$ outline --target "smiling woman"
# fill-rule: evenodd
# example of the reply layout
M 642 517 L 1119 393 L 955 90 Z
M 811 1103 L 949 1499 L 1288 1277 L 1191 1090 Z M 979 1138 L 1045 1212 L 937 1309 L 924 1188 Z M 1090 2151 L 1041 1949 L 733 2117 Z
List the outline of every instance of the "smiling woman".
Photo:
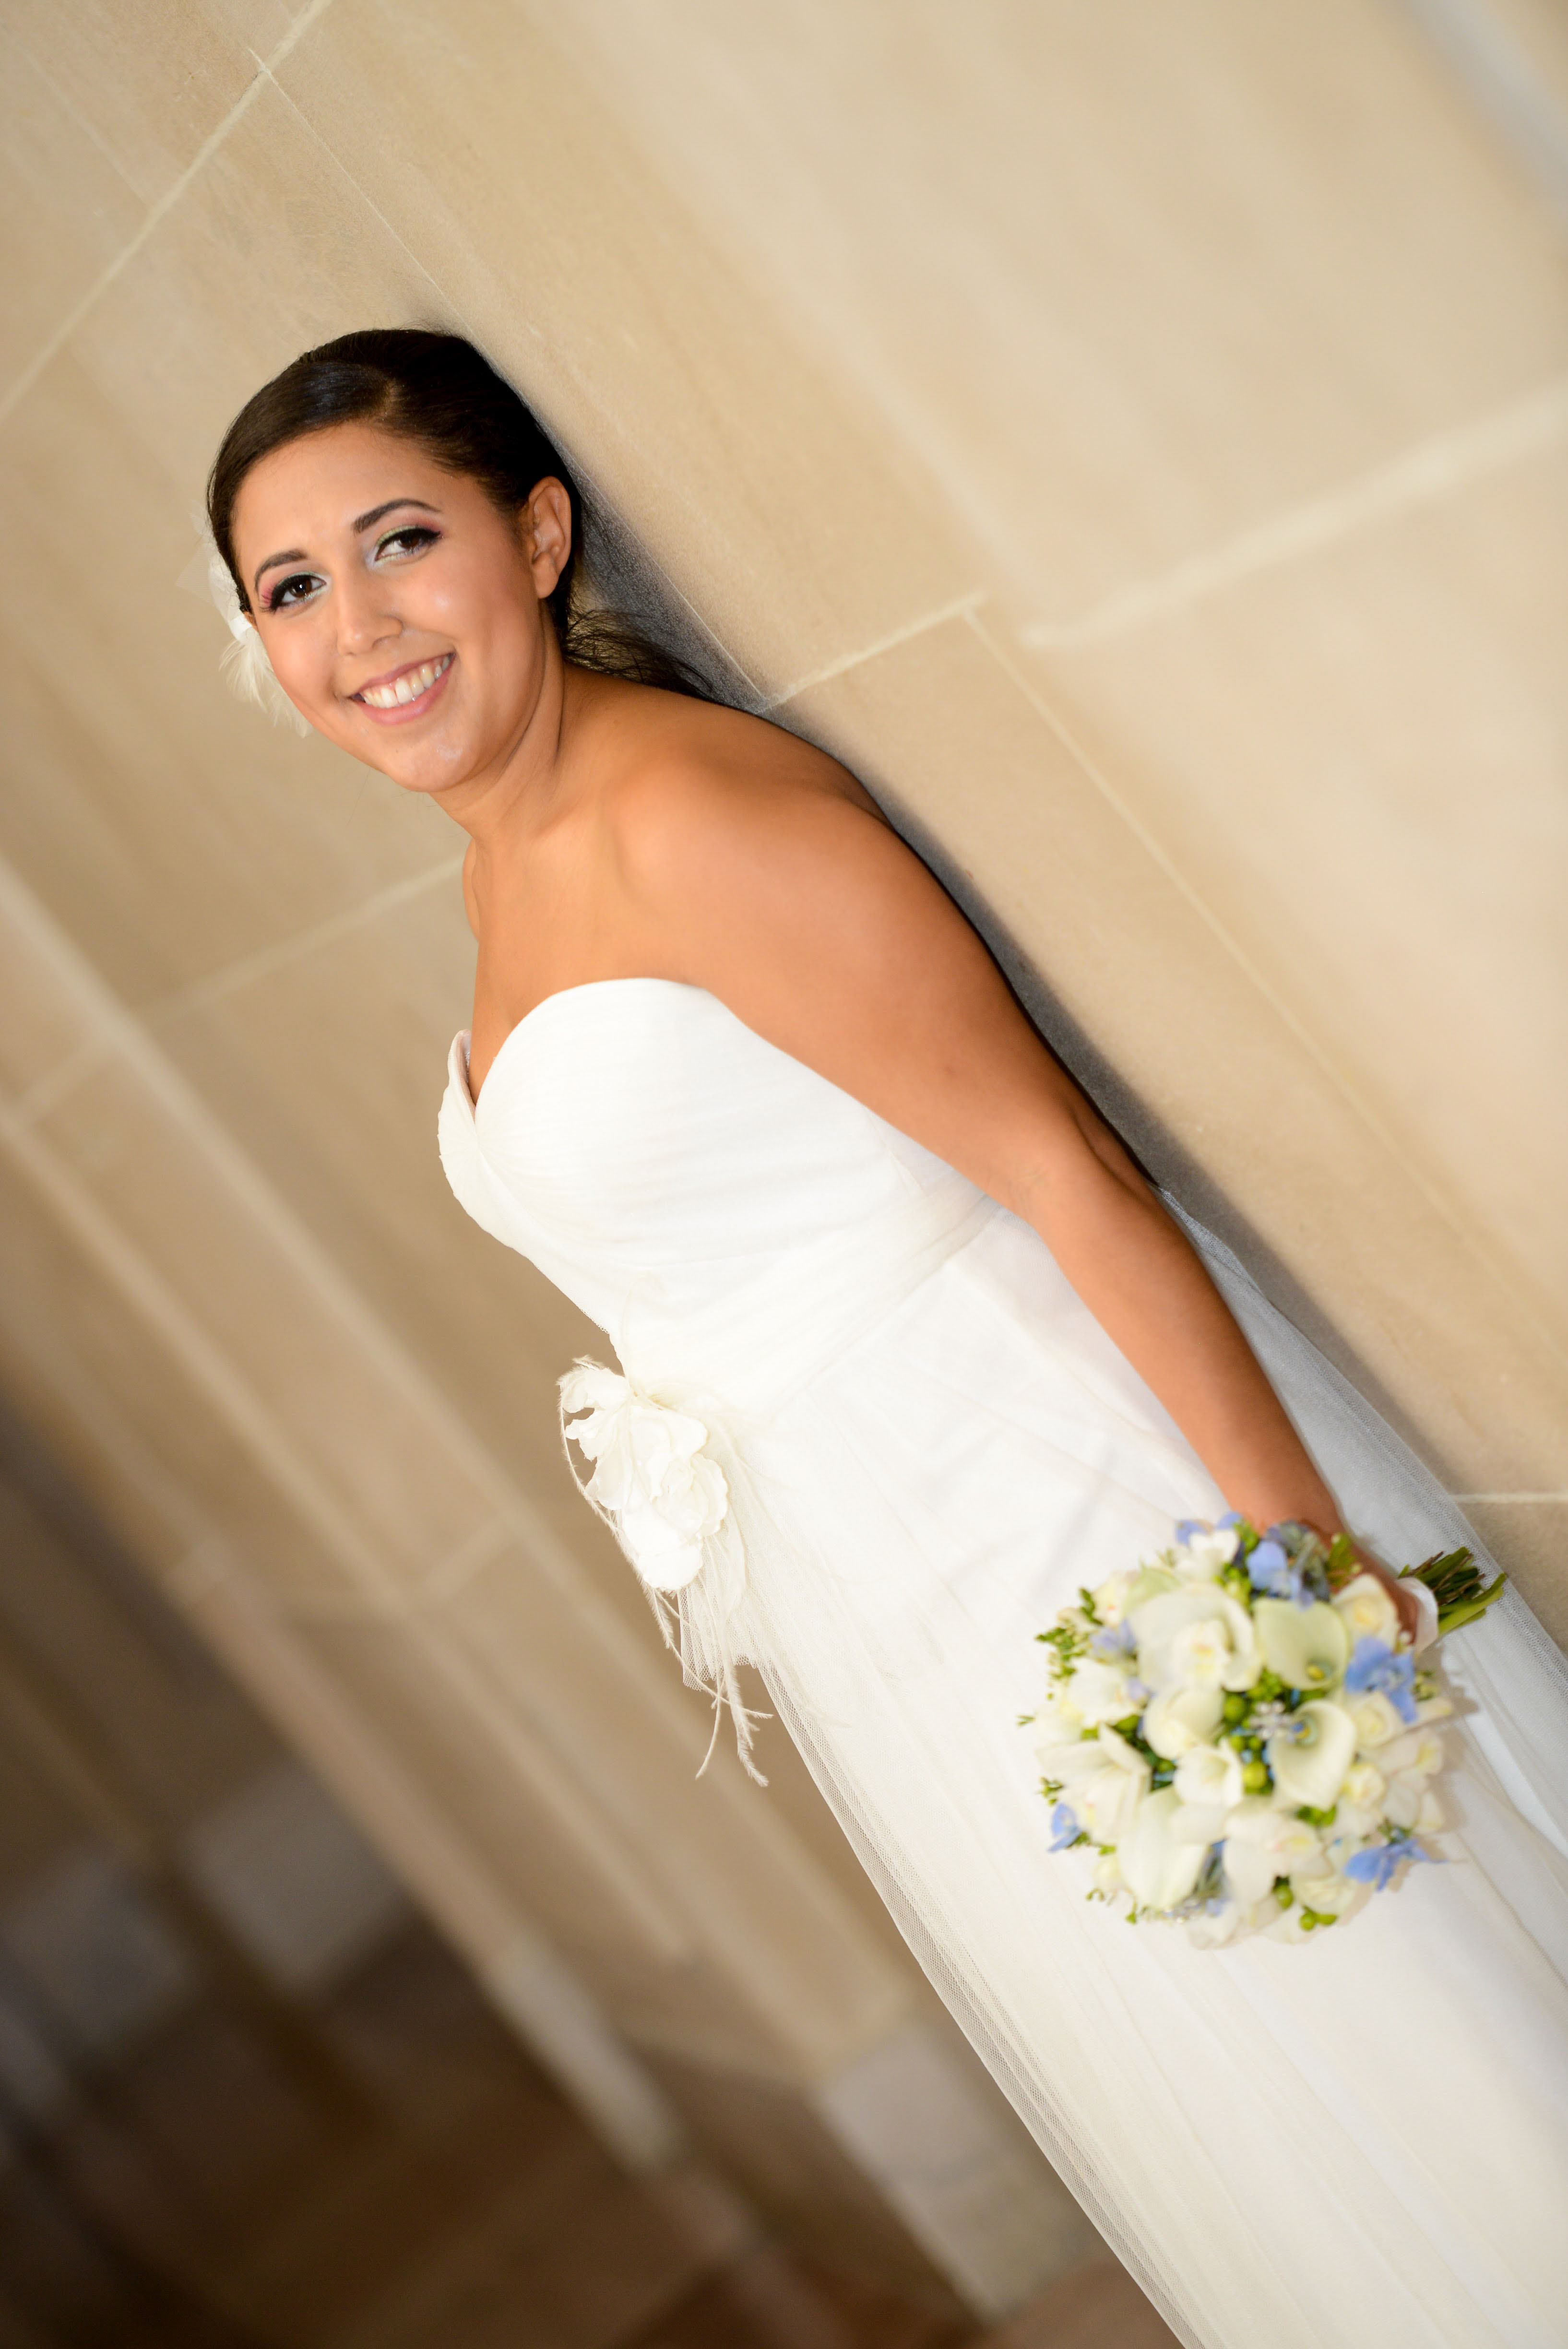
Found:
M 693 680 L 575 600 L 582 504 L 556 450 L 476 352 L 447 337 L 357 335 L 297 361 L 236 419 L 212 477 L 213 531 L 282 688 L 312 726 L 405 789 L 431 796 L 470 836 L 463 885 L 479 945 L 472 1030 L 453 1043 L 439 1138 L 451 1185 L 477 1222 L 534 1261 L 603 1329 L 620 1362 L 569 1373 L 561 1398 L 588 1497 L 613 1526 L 696 1682 L 730 1702 L 746 1754 L 734 1667 L 751 1661 L 922 1961 L 1036 2134 L 1186 2340 L 1232 2349 L 1544 2343 L 1568 2297 L 1562 2209 L 1568 2196 L 1568 1854 L 1559 1786 L 1568 1724 L 1562 1664 L 1512 1599 L 1470 1631 L 1450 1867 L 1417 1869 L 1355 1934 L 1304 1939 L 1291 1877 L 1327 1866 L 1330 1807 L 1280 1790 L 1226 1805 L 1245 1774 L 1225 1761 L 1201 1803 L 1133 1775 L 1115 1798 L 1162 1829 L 1202 1826 L 1205 1878 L 1242 1886 L 1251 1940 L 1202 1954 L 1168 1931 L 1114 1930 L 1049 1861 L 1049 1819 L 1016 1716 L 1044 1694 L 1035 1636 L 1082 1585 L 1096 1588 L 1168 1543 L 1172 1522 L 1240 1509 L 1261 1524 L 1356 1532 L 1405 1557 L 1458 1547 L 1468 1533 L 1432 1480 L 1215 1246 L 1173 1214 L 1023 1017 L 977 935 L 839 763 L 779 729 L 693 696 Z M 1415 1589 L 1364 1550 L 1365 1585 L 1390 1621 L 1422 1631 Z M 1192 1638 L 1180 1668 L 1200 1692 L 1216 1642 Z M 1130 1685 L 1107 1664 L 1104 1737 Z
M 304 355 L 249 400 L 226 434 L 208 485 L 208 514 L 218 551 L 233 576 L 241 612 L 250 617 L 319 594 L 329 584 L 320 547 L 290 546 L 264 558 L 246 583 L 234 554 L 234 512 L 241 485 L 269 455 L 317 432 L 350 424 L 376 428 L 439 467 L 447 492 L 456 481 L 478 488 L 496 515 L 514 526 L 537 484 L 554 481 L 566 502 L 565 554 L 546 595 L 556 631 L 571 661 L 590 669 L 706 698 L 708 684 L 628 617 L 595 605 L 582 592 L 588 569 L 583 504 L 571 472 L 531 411 L 472 347 L 456 336 L 412 330 L 371 331 L 349 335 Z M 352 533 L 357 541 L 404 505 L 420 512 L 421 500 L 412 496 L 384 502 L 353 518 Z M 262 586 L 261 574 L 277 565 L 300 566 L 296 575 Z M 429 543 L 440 536 L 439 505 L 432 512 Z M 408 531 L 378 534 L 378 550 Z

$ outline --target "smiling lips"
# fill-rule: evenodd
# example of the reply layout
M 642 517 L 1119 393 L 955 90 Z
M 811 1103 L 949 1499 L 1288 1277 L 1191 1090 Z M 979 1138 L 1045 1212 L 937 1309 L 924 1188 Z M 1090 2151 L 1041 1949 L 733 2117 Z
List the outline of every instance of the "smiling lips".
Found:
M 448 671 L 454 657 L 450 651 L 428 662 L 404 670 L 391 678 L 361 688 L 353 698 L 374 713 L 395 713 L 399 716 L 412 711 L 415 704 L 426 704 Z

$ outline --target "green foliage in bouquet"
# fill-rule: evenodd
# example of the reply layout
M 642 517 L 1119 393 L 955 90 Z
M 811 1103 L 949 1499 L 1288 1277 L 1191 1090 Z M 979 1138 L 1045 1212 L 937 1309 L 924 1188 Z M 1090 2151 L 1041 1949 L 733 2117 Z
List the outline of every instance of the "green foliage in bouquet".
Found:
M 1401 1578 L 1417 1578 L 1432 1591 L 1438 1604 L 1439 1638 L 1477 1619 L 1499 1598 L 1507 1578 L 1501 1573 L 1486 1586 L 1469 1547 L 1461 1547 L 1447 1553 L 1437 1554 L 1417 1567 L 1402 1569 Z

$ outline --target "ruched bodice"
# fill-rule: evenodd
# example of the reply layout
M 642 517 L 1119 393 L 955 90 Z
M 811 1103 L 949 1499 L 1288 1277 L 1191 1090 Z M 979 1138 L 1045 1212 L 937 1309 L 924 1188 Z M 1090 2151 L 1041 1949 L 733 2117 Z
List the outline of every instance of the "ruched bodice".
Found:
M 803 1310 L 816 1330 L 867 1319 L 909 1285 L 906 1271 L 981 1221 L 990 1204 L 944 1164 L 834 1084 L 761 1038 L 707 991 L 659 978 L 594 982 L 547 998 L 504 1040 L 473 1105 L 467 1078 L 467 1037 L 454 1039 L 439 1130 L 442 1162 L 454 1192 L 475 1220 L 529 1257 L 650 1377 L 744 1379 L 719 1336 L 744 1324 L 749 1351 L 796 1339 Z
M 460 1037 L 440 1118 L 441 1154 L 456 1196 L 483 1226 L 534 1262 L 605 1331 L 620 1361 L 574 1372 L 563 1399 L 627 1553 L 679 1621 L 683 1659 L 711 1683 L 748 1657 L 922 1963 L 1036 2136 L 1187 2342 L 1207 2349 L 1546 2349 L 1567 2306 L 1568 1850 L 1563 1795 L 1568 1701 L 1561 1658 L 1512 1597 L 1455 1642 L 1464 1704 L 1445 1855 L 1352 1925 L 1296 1949 L 1260 1938 L 1217 1952 L 1190 1950 L 1175 1928 L 1127 1928 L 1085 1902 L 1075 1855 L 1053 1859 L 1032 1751 L 1017 1723 L 1044 1692 L 1038 1634 L 1066 1599 L 1159 1549 L 1178 1516 L 1216 1515 L 1222 1498 L 1168 1413 L 1076 1297 L 1036 1234 L 846 1093 L 759 1037 L 702 989 L 642 978 L 581 986 L 548 999 L 508 1036 L 473 1106 Z M 1189 1228 L 1355 1527 L 1400 1560 L 1464 1542 L 1469 1530 L 1429 1475 L 1206 1234 Z

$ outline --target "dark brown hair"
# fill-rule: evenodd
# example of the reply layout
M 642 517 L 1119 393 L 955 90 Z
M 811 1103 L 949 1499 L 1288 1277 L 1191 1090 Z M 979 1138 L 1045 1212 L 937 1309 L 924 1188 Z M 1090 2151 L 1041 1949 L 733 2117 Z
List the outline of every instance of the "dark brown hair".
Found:
M 581 588 L 589 565 L 582 499 L 567 465 L 528 407 L 472 345 L 459 336 L 424 330 L 391 329 L 351 333 L 303 354 L 252 397 L 225 432 L 207 485 L 207 511 L 214 540 L 234 580 L 244 611 L 251 607 L 234 557 L 233 518 L 238 492 L 249 471 L 270 452 L 309 433 L 347 422 L 369 422 L 414 443 L 444 470 L 474 480 L 499 512 L 514 522 L 541 479 L 554 476 L 564 484 L 570 502 L 573 546 L 547 603 L 564 656 L 579 666 L 707 699 L 714 698 L 711 686 L 634 617 L 587 602 Z

